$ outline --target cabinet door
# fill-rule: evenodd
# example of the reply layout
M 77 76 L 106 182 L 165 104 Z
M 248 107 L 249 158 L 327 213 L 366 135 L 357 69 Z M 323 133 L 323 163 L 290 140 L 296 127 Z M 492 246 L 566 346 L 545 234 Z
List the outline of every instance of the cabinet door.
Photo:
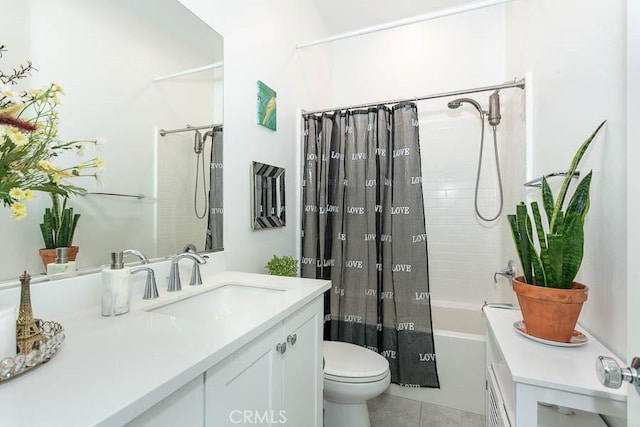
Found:
M 271 425 L 273 420 L 278 421 L 282 407 L 282 355 L 276 351 L 276 344 L 282 341 L 282 325 L 279 324 L 253 341 L 249 343 L 206 372 L 205 377 L 205 426 L 216 427 L 246 425 Z
M 128 427 L 139 427 L 146 426 L 150 427 L 203 426 L 204 398 L 203 375 L 199 376 L 161 401 L 126 425 Z
M 323 301 L 319 298 L 284 321 L 284 338 L 287 342 L 287 350 L 283 358 L 283 409 L 286 410 L 287 425 L 311 427 L 322 427 L 322 399 L 323 379 L 322 356 L 322 333 Z

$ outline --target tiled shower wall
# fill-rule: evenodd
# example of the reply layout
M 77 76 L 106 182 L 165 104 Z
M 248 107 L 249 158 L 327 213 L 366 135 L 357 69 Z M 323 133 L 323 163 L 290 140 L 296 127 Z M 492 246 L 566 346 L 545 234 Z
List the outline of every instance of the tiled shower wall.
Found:
M 156 245 L 158 254 L 167 254 L 180 253 L 187 242 L 192 243 L 200 250 L 204 249 L 208 219 L 207 214 L 201 219 L 196 217 L 194 210 L 194 193 L 196 189 L 196 155 L 193 150 L 193 131 L 182 134 L 172 134 L 158 138 L 158 168 L 164 172 L 158 175 L 157 188 L 157 241 Z M 198 214 L 202 215 L 205 210 L 205 202 L 202 190 L 203 183 L 201 158 L 200 157 L 198 174 L 197 201 Z M 207 190 L 209 188 L 210 172 L 210 161 L 211 139 L 206 140 L 204 153 L 204 179 Z
M 532 144 L 527 139 L 527 131 L 526 90 L 509 90 L 504 92 L 502 97 L 504 106 L 502 113 L 504 126 L 504 140 L 508 145 L 507 149 L 503 150 L 501 160 L 503 159 L 503 178 L 506 184 L 504 197 L 505 209 L 504 214 L 510 214 L 515 213 L 515 206 L 522 201 L 527 201 L 527 191 L 538 193 L 537 189 L 527 190 L 523 184 L 530 178 L 526 175 L 528 171 L 527 158 L 527 144 Z M 507 221 L 502 221 L 501 244 L 499 255 L 500 268 L 506 267 L 508 260 L 513 260 L 516 265 L 517 274 L 521 274 L 521 266 L 513 243 L 511 230 Z M 508 280 L 501 278 L 499 282 L 501 297 L 501 301 L 517 303 L 517 299 L 512 291 Z
M 429 249 L 430 281 L 433 302 L 478 308 L 484 301 L 511 301 L 508 282 L 502 278 L 497 285 L 493 283 L 493 273 L 507 265 L 502 250 L 510 234 L 504 214 L 512 210 L 521 182 L 517 177 L 524 172 L 524 124 L 514 121 L 524 109 L 524 98 L 510 92 L 523 92 L 518 89 L 511 89 L 502 93 L 503 120 L 497 129 L 498 149 L 501 163 L 504 194 L 504 208 L 498 220 L 486 223 L 477 218 L 474 208 L 474 192 L 480 147 L 481 125 L 478 112 L 468 103 L 455 110 L 448 110 L 446 104 L 449 99 L 424 101 L 419 104 L 419 112 L 424 198 Z M 480 178 L 478 206 L 483 216 L 490 218 L 495 216 L 499 210 L 498 185 L 493 146 L 493 132 L 486 124 L 482 168 Z M 474 96 L 485 110 L 488 105 L 488 92 Z
M 180 253 L 188 242 L 194 244 L 198 250 L 203 250 L 205 246 L 208 221 L 205 202 L 208 196 L 212 139 L 208 138 L 204 141 L 204 151 L 199 159 L 194 152 L 194 131 L 167 134 L 163 137 L 157 134 L 154 140 L 157 158 L 155 190 L 157 199 L 155 217 L 156 254 L 161 255 Z M 171 117 L 164 120 L 161 127 L 168 129 L 176 129 L 183 128 L 187 125 L 195 126 L 222 123 L 221 109 L 222 95 L 222 70 L 217 69 L 202 75 L 196 74 L 178 79 L 163 81 L 158 84 L 157 89 L 167 101 L 171 100 L 174 109 Z M 196 172 L 198 176 L 197 199 L 197 210 L 202 219 L 197 218 L 194 211 L 194 193 L 196 189 Z M 207 193 L 203 194 L 203 169 Z M 200 131 L 203 137 L 207 129 Z M 204 167 L 201 161 L 204 156 Z

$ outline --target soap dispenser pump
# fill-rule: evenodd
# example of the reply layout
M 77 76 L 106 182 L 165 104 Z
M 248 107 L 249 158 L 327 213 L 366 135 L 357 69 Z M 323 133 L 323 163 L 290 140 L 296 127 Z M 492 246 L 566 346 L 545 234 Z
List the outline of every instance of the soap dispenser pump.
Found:
M 76 261 L 69 261 L 68 254 L 69 247 L 57 247 L 56 250 L 56 255 L 55 262 L 47 264 L 47 275 L 63 273 L 76 271 Z
M 129 312 L 130 302 L 130 268 L 124 266 L 123 257 L 123 252 L 111 252 L 111 266 L 102 270 L 101 277 L 103 286 L 102 305 L 102 316 L 113 316 L 123 314 Z

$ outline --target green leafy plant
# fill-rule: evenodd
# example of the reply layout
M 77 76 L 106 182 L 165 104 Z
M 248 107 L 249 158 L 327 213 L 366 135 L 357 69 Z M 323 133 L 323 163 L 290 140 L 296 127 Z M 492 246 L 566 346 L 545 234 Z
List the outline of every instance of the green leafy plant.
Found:
M 289 256 L 285 256 L 279 257 L 275 255 L 268 262 L 265 267 L 271 275 L 286 276 L 295 277 L 298 273 L 298 261 Z
M 521 263 L 526 284 L 555 288 L 570 289 L 582 263 L 584 246 L 584 222 L 590 206 L 589 194 L 592 172 L 590 172 L 580 181 L 566 206 L 565 201 L 574 172 L 587 149 L 606 122 L 605 120 L 597 128 L 581 145 L 573 158 L 556 200 L 546 179 L 542 180 L 542 203 L 546 218 L 546 228 L 543 222 L 538 203 L 534 201 L 530 205 L 535 231 L 525 202 L 521 202 L 516 208 L 516 214 L 507 215 L 514 241 Z M 538 248 L 533 244 L 536 238 L 538 243 Z
M 81 214 L 74 214 L 73 208 L 67 208 L 68 197 L 63 197 L 62 205 L 60 199 L 62 198 L 58 194 L 50 193 L 52 204 L 52 208 L 46 208 L 40 228 L 46 249 L 52 249 L 60 247 L 68 247 L 72 246 L 73 237 Z

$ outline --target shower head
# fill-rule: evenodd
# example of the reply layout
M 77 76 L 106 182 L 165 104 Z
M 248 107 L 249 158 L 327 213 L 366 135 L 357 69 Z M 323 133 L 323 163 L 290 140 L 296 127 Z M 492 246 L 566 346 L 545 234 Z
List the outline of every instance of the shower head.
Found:
M 460 98 L 451 101 L 447 104 L 449 109 L 456 109 L 460 107 L 465 102 L 470 104 L 473 105 L 480 114 L 481 117 L 483 117 L 484 113 L 479 103 L 473 99 L 469 98 Z

